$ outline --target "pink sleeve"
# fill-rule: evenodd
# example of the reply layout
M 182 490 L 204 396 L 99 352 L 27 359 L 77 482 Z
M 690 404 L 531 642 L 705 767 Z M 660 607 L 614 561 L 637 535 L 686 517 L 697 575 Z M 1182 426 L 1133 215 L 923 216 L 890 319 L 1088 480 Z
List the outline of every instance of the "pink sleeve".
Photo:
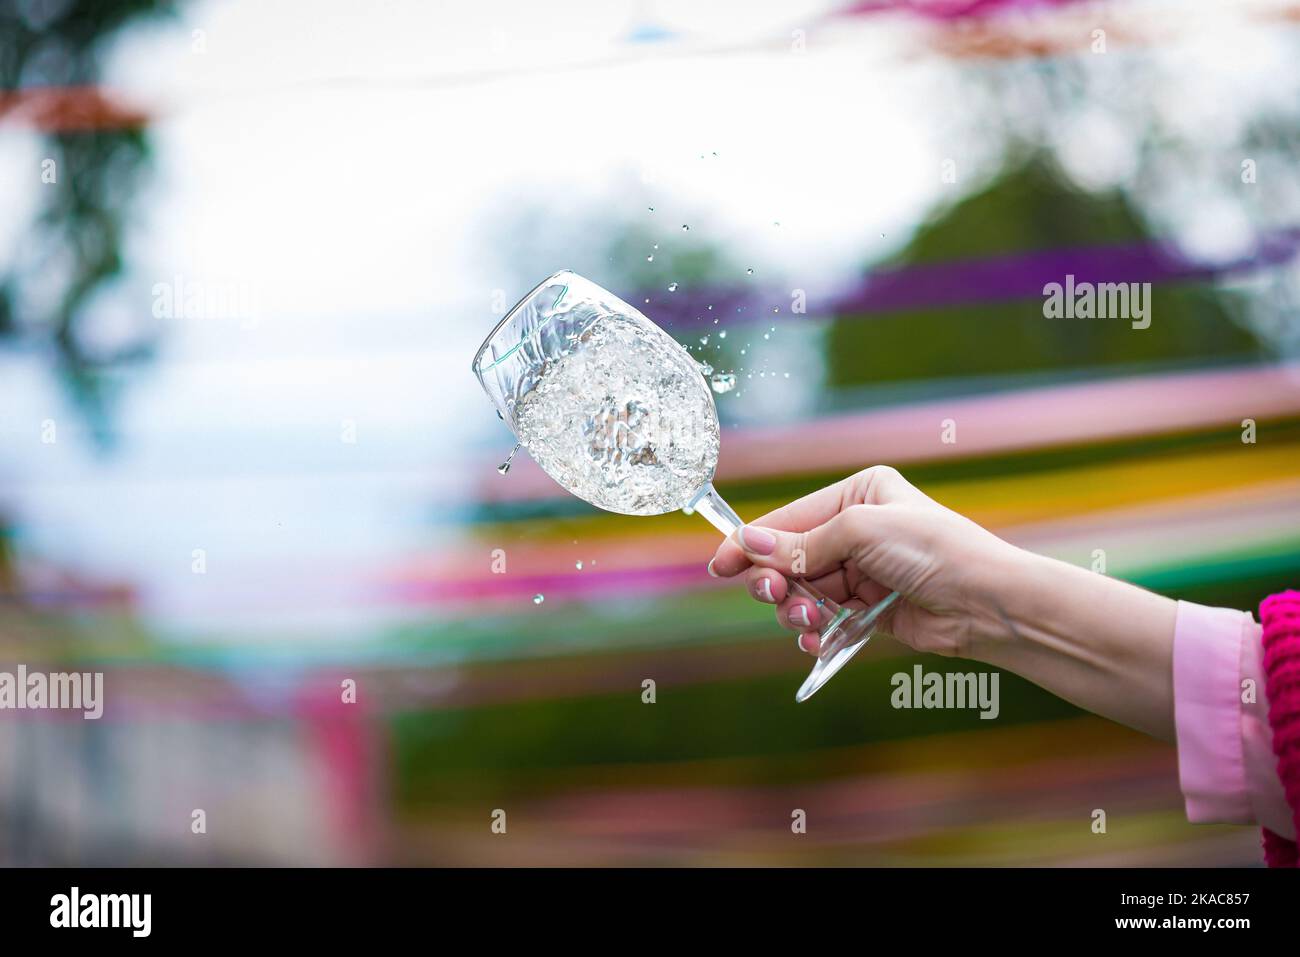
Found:
M 1173 655 L 1174 701 L 1180 785 L 1184 796 L 1187 816 L 1191 822 L 1257 823 L 1284 837 L 1294 839 L 1296 831 L 1278 774 L 1269 723 L 1262 655 L 1261 628 L 1249 613 L 1178 602 Z

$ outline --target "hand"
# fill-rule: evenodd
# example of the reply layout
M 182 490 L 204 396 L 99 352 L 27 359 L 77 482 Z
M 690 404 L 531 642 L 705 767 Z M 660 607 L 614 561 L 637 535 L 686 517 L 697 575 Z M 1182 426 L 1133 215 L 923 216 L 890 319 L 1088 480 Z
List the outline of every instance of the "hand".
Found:
M 1172 653 L 1176 602 L 1118 580 L 1019 549 L 927 497 L 891 468 L 873 467 L 767 514 L 724 541 L 709 564 L 710 573 L 723 578 L 744 574 L 748 590 L 757 600 L 776 605 L 778 622 L 800 634 L 799 647 L 816 655 L 822 622 L 815 603 L 792 593 L 786 576 L 797 575 L 838 603 L 860 609 L 896 590 L 904 596 L 893 614 L 884 618 L 880 629 L 917 651 L 975 659 L 1015 672 L 1077 705 L 1168 741 L 1174 739 Z
M 918 651 L 967 656 L 973 639 L 981 634 L 1006 632 L 996 595 L 999 576 L 1008 574 L 1020 551 L 969 520 L 933 501 L 891 468 L 876 465 L 789 504 L 747 525 L 721 545 L 709 566 L 710 574 L 728 578 L 744 573 L 748 592 L 759 601 L 776 605 L 779 624 L 800 633 L 799 647 L 812 654 L 818 653 L 819 610 L 811 600 L 792 593 L 786 576 L 799 575 L 834 601 L 855 609 L 871 605 L 897 589 L 905 599 L 882 624 L 882 630 Z

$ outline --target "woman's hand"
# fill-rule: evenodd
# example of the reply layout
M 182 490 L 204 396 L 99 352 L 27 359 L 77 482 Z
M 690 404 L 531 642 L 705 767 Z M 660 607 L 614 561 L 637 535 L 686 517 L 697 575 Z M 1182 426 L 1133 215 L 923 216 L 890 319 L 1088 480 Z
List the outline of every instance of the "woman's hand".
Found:
M 775 605 L 779 624 L 800 633 L 799 646 L 816 655 L 820 622 L 815 603 L 790 591 L 786 576 L 798 574 L 837 603 L 857 608 L 871 605 L 897 589 L 905 599 L 881 628 L 915 650 L 968 657 L 974 640 L 988 632 L 1005 632 L 995 594 L 998 576 L 1011 574 L 1020 552 L 973 522 L 933 501 L 891 468 L 876 465 L 763 516 L 721 545 L 708 568 L 717 577 L 731 577 L 744 573 L 747 589 L 756 600 Z
M 926 496 L 890 467 L 872 467 L 767 514 L 723 542 L 708 567 L 718 577 L 744 576 L 750 595 L 775 606 L 779 624 L 800 633 L 799 647 L 816 655 L 821 622 L 816 603 L 792 593 L 786 576 L 800 576 L 835 601 L 850 607 L 868 607 L 896 589 L 904 598 L 881 629 L 915 650 L 980 660 L 1021 675 L 1073 703 L 1166 740 L 1173 740 L 1172 646 L 1176 605 L 1172 600 L 1097 573 L 1020 550 Z

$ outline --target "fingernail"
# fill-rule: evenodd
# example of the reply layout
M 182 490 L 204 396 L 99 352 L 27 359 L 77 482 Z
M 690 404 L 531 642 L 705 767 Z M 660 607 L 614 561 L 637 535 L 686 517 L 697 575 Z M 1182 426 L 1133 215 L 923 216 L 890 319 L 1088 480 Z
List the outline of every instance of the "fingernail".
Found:
M 714 571 L 712 558 L 707 565 L 707 571 L 710 576 L 716 578 L 721 577 Z
M 804 627 L 810 627 L 811 624 L 807 608 L 804 604 L 799 604 L 793 608 L 789 614 L 790 621 L 795 624 Z
M 742 543 L 747 550 L 759 555 L 769 555 L 775 550 L 776 540 L 773 534 L 761 528 L 746 525 L 741 528 L 740 535 Z
M 770 603 L 775 602 L 772 593 L 770 580 L 765 577 L 759 579 L 755 587 L 756 594 L 763 600 Z

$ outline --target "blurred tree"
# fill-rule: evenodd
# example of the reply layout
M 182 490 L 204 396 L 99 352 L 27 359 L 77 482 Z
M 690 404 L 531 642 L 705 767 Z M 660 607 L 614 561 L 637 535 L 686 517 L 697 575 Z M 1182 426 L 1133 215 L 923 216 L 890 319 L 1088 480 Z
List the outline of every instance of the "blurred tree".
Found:
M 1045 319 L 1041 293 L 1033 298 L 838 316 L 829 333 L 827 354 L 830 385 L 857 386 L 887 381 L 1088 370 L 1140 363 L 1195 361 L 1199 364 L 1260 356 L 1264 344 L 1233 320 L 1223 299 L 1207 282 L 1197 280 L 1153 286 L 1150 305 L 1151 327 L 1137 331 L 1124 319 Z M 1142 244 L 1152 239 L 1141 216 L 1122 193 L 1091 194 L 1069 187 L 1040 153 L 1014 160 L 983 190 L 965 198 L 919 229 L 910 244 L 892 261 L 875 267 L 888 270 L 915 264 L 969 260 L 1039 251 Z
M 141 331 L 126 345 L 97 346 L 83 330 L 88 304 L 96 292 L 122 270 L 121 247 L 127 217 L 146 170 L 150 151 L 141 116 L 122 109 L 97 90 L 104 51 L 109 40 L 126 25 L 147 16 L 173 13 L 177 5 L 171 0 L 0 0 L 0 122 L 9 114 L 24 113 L 42 132 L 42 157 L 53 162 L 57 188 L 43 188 L 32 231 L 15 260 L 0 269 L 0 336 L 45 342 L 54 349 L 60 373 L 102 444 L 108 437 L 108 366 L 148 355 L 152 341 Z

